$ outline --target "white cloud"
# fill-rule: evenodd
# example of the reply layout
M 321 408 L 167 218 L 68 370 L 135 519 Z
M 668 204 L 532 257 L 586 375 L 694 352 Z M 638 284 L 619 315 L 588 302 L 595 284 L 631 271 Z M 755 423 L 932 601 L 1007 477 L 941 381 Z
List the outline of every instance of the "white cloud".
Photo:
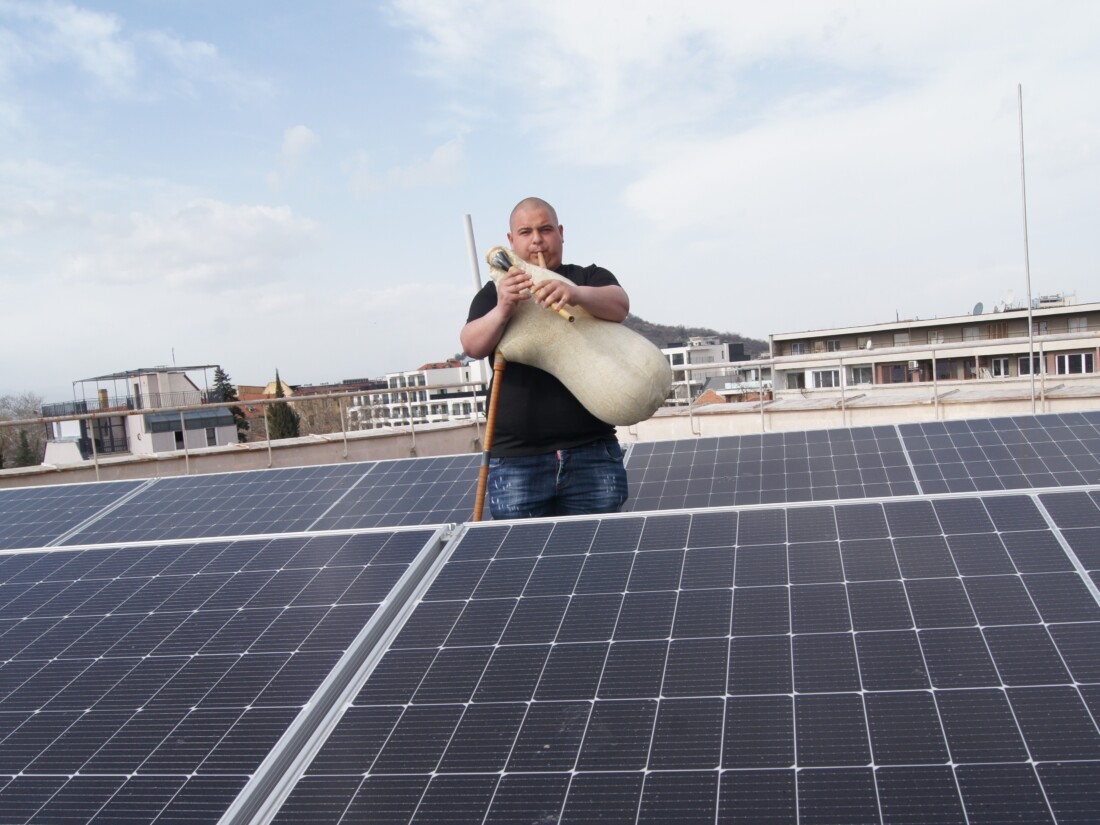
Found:
M 0 79 L 13 77 L 20 73 L 38 73 L 54 66 L 74 67 L 80 76 L 90 79 L 93 92 L 118 97 L 156 97 L 166 87 L 193 96 L 197 84 L 207 84 L 222 88 L 243 100 L 269 96 L 272 90 L 267 82 L 236 69 L 221 57 L 216 47 L 207 42 L 182 39 L 164 31 L 127 28 L 117 15 L 81 8 L 71 3 L 0 0 L 0 26 L 7 20 L 10 28 L 0 28 Z M 168 74 L 167 84 L 163 83 L 165 70 Z
M 352 192 L 360 196 L 391 190 L 405 190 L 426 187 L 448 186 L 460 183 L 465 180 L 467 163 L 462 141 L 456 138 L 436 147 L 426 160 L 406 166 L 393 167 L 380 174 L 375 174 L 372 169 L 373 164 L 368 154 L 362 151 L 344 165 L 344 170 L 348 177 L 348 185 Z
M 317 238 L 318 228 L 312 221 L 294 215 L 290 208 L 232 204 L 206 199 L 188 203 L 168 215 L 140 214 L 101 217 L 102 225 L 93 244 L 70 257 L 62 273 L 70 282 L 125 283 L 219 291 L 247 284 L 272 282 L 285 275 L 286 262 L 310 246 Z
M 279 165 L 279 170 L 270 172 L 267 177 L 269 186 L 277 188 L 283 184 L 296 173 L 301 159 L 318 141 L 317 135 L 306 126 L 299 124 L 285 130 L 278 159 Z

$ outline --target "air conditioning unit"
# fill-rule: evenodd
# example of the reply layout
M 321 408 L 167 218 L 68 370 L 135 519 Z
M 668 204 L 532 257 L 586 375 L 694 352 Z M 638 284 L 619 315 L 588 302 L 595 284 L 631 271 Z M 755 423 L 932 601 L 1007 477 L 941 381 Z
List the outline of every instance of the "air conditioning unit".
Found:
M 909 369 L 912 370 L 918 369 L 919 365 L 919 362 L 915 360 L 910 360 L 908 363 Z

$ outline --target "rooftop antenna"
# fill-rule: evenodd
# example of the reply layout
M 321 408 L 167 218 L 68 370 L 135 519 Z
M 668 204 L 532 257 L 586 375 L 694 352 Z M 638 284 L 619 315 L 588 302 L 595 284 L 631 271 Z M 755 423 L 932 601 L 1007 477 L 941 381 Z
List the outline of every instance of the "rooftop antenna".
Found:
M 1022 103 L 1022 84 L 1018 84 L 1018 103 L 1022 200 L 1025 276 L 1026 280 L 1029 342 L 1029 368 L 1031 388 L 1031 409 L 1033 416 L 1036 412 L 1035 357 L 1033 310 L 1032 294 L 1030 276 L 1026 202 L 1026 187 L 1023 120 Z M 1044 365 L 1040 364 L 1040 370 Z

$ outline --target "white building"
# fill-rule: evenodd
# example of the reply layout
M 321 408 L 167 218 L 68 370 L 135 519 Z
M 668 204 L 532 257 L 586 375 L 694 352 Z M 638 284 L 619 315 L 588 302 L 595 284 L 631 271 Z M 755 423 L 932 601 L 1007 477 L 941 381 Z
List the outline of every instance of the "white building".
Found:
M 487 383 L 483 374 L 483 362 L 474 361 L 464 362 L 453 358 L 443 362 L 426 364 L 415 370 L 387 373 L 385 378 L 389 391 L 384 394 L 354 398 L 353 402 L 366 402 L 350 408 L 349 413 L 354 412 L 359 420 L 370 421 L 373 428 L 452 421 L 472 420 L 476 414 L 484 418 Z
M 72 401 L 43 405 L 43 416 L 48 417 L 94 413 L 113 413 L 109 416 L 51 423 L 43 464 L 73 464 L 92 460 L 93 456 L 117 454 L 145 455 L 186 449 L 190 450 L 237 443 L 237 431 L 231 414 L 225 407 L 177 412 L 161 412 L 159 408 L 195 406 L 214 401 L 188 377 L 187 372 L 210 369 L 217 365 L 201 365 L 180 368 L 158 367 L 128 371 L 78 381 L 73 384 L 84 392 L 94 383 L 91 396 Z
M 681 406 L 689 404 L 700 394 L 710 378 L 730 374 L 730 368 L 716 365 L 745 360 L 743 344 L 739 343 L 732 344 L 719 341 L 718 337 L 690 337 L 687 342 L 673 343 L 662 349 L 673 370 L 672 390 L 665 406 Z M 689 370 L 685 367 L 715 364 L 714 368 Z
M 776 393 L 834 392 L 842 388 L 858 388 L 862 393 L 886 385 L 979 381 L 1008 383 L 1032 380 L 1030 376 L 1055 376 L 1067 380 L 1094 374 L 1100 358 L 1100 303 L 1077 304 L 1073 297 L 1059 295 L 1039 298 L 1032 307 L 1033 329 L 1029 339 L 1027 306 L 997 306 L 993 312 L 981 314 L 981 305 L 970 315 L 808 331 L 772 334 L 770 340 Z

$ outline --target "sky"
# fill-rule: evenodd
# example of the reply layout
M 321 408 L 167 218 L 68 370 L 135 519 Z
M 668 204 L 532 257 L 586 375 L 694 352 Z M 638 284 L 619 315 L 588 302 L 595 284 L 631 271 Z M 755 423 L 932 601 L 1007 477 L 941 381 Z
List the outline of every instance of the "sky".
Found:
M 158 365 L 221 364 L 235 383 L 319 383 L 382 375 L 454 356 L 475 286 L 464 221 L 469 214 L 479 257 L 506 238 L 508 213 L 519 199 L 535 194 L 553 203 L 565 228 L 565 261 L 613 270 L 629 293 L 634 314 L 654 323 L 709 327 L 760 339 L 774 333 L 957 315 L 1027 295 L 1017 86 L 1022 84 L 1031 293 L 1075 293 L 1081 303 L 1100 299 L 1100 3 L 1066 1 L 801 2 L 522 0 L 318 0 L 132 0 L 128 2 L 0 0 L 0 395 L 33 392 L 50 401 L 68 400 L 80 379 Z

